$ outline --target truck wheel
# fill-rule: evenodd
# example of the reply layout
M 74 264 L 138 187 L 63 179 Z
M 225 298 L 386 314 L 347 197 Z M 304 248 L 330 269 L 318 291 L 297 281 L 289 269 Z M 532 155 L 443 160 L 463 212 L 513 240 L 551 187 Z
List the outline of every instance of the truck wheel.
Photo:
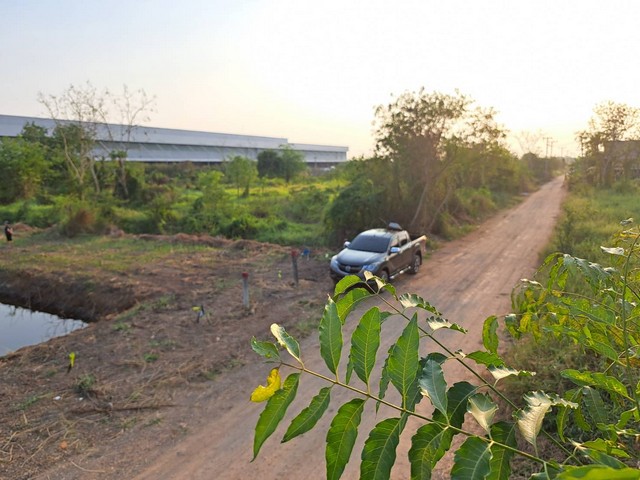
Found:
M 421 256 L 417 254 L 415 254 L 413 258 L 413 261 L 410 268 L 409 273 L 413 274 L 417 274 L 419 271 L 422 261 Z
M 382 270 L 378 275 L 378 277 L 386 283 L 390 282 L 389 281 L 389 275 L 387 271 L 386 270 Z

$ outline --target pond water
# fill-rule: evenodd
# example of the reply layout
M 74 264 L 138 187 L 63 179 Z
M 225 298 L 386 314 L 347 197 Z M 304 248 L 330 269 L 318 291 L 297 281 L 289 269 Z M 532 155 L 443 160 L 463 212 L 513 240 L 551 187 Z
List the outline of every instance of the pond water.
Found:
M 87 323 L 77 320 L 63 319 L 53 315 L 3 304 L 0 304 L 0 357 L 25 346 L 38 344 L 52 338 L 65 335 L 75 330 L 85 327 Z

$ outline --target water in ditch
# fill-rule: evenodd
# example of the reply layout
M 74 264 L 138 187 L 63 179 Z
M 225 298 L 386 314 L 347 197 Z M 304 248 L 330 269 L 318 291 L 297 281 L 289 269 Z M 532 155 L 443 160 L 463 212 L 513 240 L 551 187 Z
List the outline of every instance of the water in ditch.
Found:
M 0 357 L 25 346 L 38 344 L 52 338 L 65 335 L 75 330 L 85 327 L 87 323 L 77 320 L 65 319 L 49 314 L 3 304 L 0 304 Z

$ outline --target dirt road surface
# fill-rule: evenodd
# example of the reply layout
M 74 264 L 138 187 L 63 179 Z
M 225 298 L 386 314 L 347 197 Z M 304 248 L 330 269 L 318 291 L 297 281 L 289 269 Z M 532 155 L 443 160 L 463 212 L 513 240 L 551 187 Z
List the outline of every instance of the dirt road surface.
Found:
M 510 291 L 518 280 L 532 275 L 539 263 L 539 253 L 548 240 L 560 211 L 564 191 L 561 178 L 548 183 L 515 208 L 497 215 L 468 236 L 448 244 L 433 254 L 415 277 L 405 276 L 396 282 L 397 291 L 416 293 L 431 302 L 449 320 L 460 324 L 470 331 L 465 335 L 449 332 L 445 340 L 451 348 L 469 352 L 481 348 L 481 330 L 484 319 L 490 315 L 508 313 L 510 306 Z M 184 437 L 171 448 L 140 460 L 139 470 L 135 480 L 178 479 L 206 480 L 213 479 L 321 479 L 325 477 L 324 456 L 325 433 L 331 418 L 339 406 L 352 398 L 350 393 L 334 389 L 330 409 L 313 431 L 285 444 L 278 443 L 290 418 L 304 407 L 321 386 L 319 381 L 303 376 L 296 401 L 291 406 L 278 431 L 266 442 L 260 455 L 251 463 L 253 431 L 263 405 L 246 401 L 252 389 L 265 378 L 270 367 L 257 360 L 255 364 L 231 372 L 216 382 L 217 397 L 214 403 L 203 402 L 199 430 Z M 342 478 L 358 478 L 359 453 L 369 430 L 386 415 L 393 413 L 383 411 L 374 419 L 369 408 L 365 413 L 354 452 Z M 414 429 L 408 424 L 398 450 L 398 461 L 392 472 L 392 479 L 410 478 L 406 455 Z M 318 350 L 317 340 L 313 334 L 301 344 L 306 367 L 324 373 L 327 369 L 319 358 L 311 355 Z M 383 333 L 384 343 L 378 351 L 385 352 L 403 329 L 403 322 L 387 321 Z M 446 369 L 447 383 L 468 379 L 470 374 L 458 367 Z M 435 475 L 440 478 L 448 478 L 446 465 Z M 424 409 L 428 401 L 420 404 Z

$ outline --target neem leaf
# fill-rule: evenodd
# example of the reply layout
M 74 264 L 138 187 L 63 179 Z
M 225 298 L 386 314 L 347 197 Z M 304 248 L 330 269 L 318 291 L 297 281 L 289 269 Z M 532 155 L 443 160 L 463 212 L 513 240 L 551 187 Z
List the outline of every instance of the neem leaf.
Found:
M 330 387 L 323 387 L 320 391 L 311 401 L 310 405 L 302 410 L 292 421 L 283 438 L 282 443 L 286 442 L 312 429 L 325 412 L 330 402 Z
M 439 425 L 434 423 L 427 423 L 419 428 L 416 433 L 412 438 L 412 444 L 409 454 L 409 458 L 411 466 L 411 479 L 415 480 L 430 479 L 432 471 L 437 463 L 449 449 L 453 436 L 453 432 L 449 429 L 445 429 Z
M 471 413 L 481 427 L 488 433 L 490 433 L 491 428 L 495 414 L 498 409 L 498 407 L 487 394 L 474 394 L 469 399 L 467 409 L 469 413 Z
M 482 335 L 483 343 L 487 351 L 495 354 L 499 345 L 499 341 L 497 333 L 498 322 L 496 316 L 490 316 L 484 321 Z
M 406 293 L 401 295 L 398 300 L 405 309 L 414 307 L 422 309 L 430 312 L 436 315 L 440 315 L 437 309 L 428 302 L 421 297 L 415 294 Z
M 417 326 L 417 314 L 410 320 L 400 337 L 394 345 L 388 358 L 387 367 L 387 373 L 391 382 L 402 395 L 402 404 L 405 408 L 407 401 L 409 392 L 417 376 L 419 364 L 418 354 L 419 340 L 419 334 Z
M 281 387 L 281 379 L 278 368 L 273 368 L 267 378 L 267 386 L 259 385 L 252 393 L 250 399 L 253 402 L 261 402 L 266 401 L 274 395 Z
M 624 248 L 620 247 L 608 247 L 600 246 L 601 250 L 605 253 L 606 253 L 618 256 L 625 256 L 625 253 Z
M 279 351 L 277 347 L 274 343 L 270 342 L 263 341 L 259 341 L 254 337 L 252 337 L 251 344 L 252 349 L 258 354 L 263 357 L 268 359 L 271 358 L 279 358 Z
M 340 361 L 343 343 L 342 332 L 342 324 L 338 315 L 337 305 L 330 298 L 324 310 L 324 313 L 320 321 L 319 328 L 320 353 L 330 371 L 337 376 L 337 371 Z
M 498 381 L 503 378 L 514 375 L 515 376 L 532 376 L 536 373 L 522 370 L 518 370 L 504 366 L 497 366 L 489 365 L 488 369 L 492 376 Z
M 561 398 L 556 395 L 552 396 L 548 395 L 541 391 L 535 391 L 527 394 L 523 397 L 529 405 L 518 413 L 518 417 L 517 424 L 525 440 L 535 446 L 537 436 L 540 431 L 544 417 L 551 407 L 555 405 L 566 407 L 577 408 L 578 405 Z
M 295 373 L 288 376 L 282 389 L 277 391 L 268 401 L 256 424 L 253 449 L 253 461 L 257 456 L 261 447 L 268 437 L 273 433 L 284 416 L 288 407 L 296 396 L 300 373 Z
M 430 399 L 435 408 L 439 410 L 444 416 L 448 418 L 447 405 L 448 401 L 446 391 L 447 386 L 441 364 L 435 360 L 427 359 L 419 377 L 418 381 L 422 394 Z
M 477 437 L 469 437 L 454 454 L 454 464 L 451 473 L 451 480 L 484 480 L 490 471 L 490 462 L 492 458 L 492 454 L 489 443 Z
M 375 365 L 376 357 L 380 343 L 381 321 L 380 311 L 377 306 L 364 313 L 352 335 L 351 342 L 350 361 L 358 377 L 369 387 L 369 377 Z
M 509 480 L 511 472 L 510 462 L 515 452 L 507 449 L 496 444 L 491 444 L 491 451 L 493 455 L 490 463 L 491 467 L 490 473 L 485 480 Z M 515 424 L 504 422 L 498 422 L 491 426 L 491 431 L 490 436 L 492 440 L 511 447 L 517 449 L 516 433 L 516 428 Z
M 350 457 L 357 435 L 363 409 L 365 403 L 363 399 L 354 399 L 341 406 L 331 423 L 326 439 L 326 449 L 325 453 L 326 465 L 326 476 L 327 480 L 339 480 Z
M 347 275 L 340 280 L 335 286 L 334 292 L 334 296 L 336 296 L 346 292 L 348 290 L 353 286 L 359 284 L 362 280 L 358 276 L 354 275 Z
M 336 304 L 339 317 L 342 323 L 344 324 L 347 316 L 358 303 L 364 299 L 372 295 L 367 289 L 361 288 L 354 288 L 345 293 L 344 295 L 339 298 L 335 299 Z
M 399 443 L 400 438 L 400 434 L 406 422 L 399 418 L 389 418 L 378 423 L 370 433 L 365 443 L 362 453 L 360 472 L 360 478 L 364 479 L 381 480 L 389 480 L 391 470 L 396 458 L 396 449 Z
M 271 331 L 274 336 L 277 340 L 280 345 L 286 348 L 289 353 L 299 362 L 302 363 L 300 354 L 300 350 L 298 342 L 285 331 L 284 327 L 279 326 L 279 325 L 275 323 L 271 325 Z

